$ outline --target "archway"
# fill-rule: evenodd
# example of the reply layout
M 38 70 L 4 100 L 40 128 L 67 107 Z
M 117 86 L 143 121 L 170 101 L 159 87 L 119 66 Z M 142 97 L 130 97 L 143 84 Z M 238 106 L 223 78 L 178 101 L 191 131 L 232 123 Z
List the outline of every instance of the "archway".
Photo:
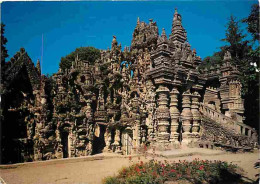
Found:
M 63 147 L 63 158 L 68 158 L 69 156 L 69 133 L 66 131 L 62 131 L 61 134 L 61 143 Z
M 133 143 L 133 131 L 130 129 L 129 128 L 125 129 L 122 133 L 122 139 L 121 139 L 124 152 L 125 155 L 130 155 L 132 153 Z

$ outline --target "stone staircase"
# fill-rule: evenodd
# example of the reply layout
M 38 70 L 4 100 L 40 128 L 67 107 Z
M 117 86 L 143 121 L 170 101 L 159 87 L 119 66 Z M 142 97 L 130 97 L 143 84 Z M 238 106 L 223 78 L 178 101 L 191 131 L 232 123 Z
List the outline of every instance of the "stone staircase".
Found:
M 256 130 L 247 125 L 236 121 L 231 118 L 224 115 L 209 107 L 202 103 L 200 103 L 200 111 L 202 115 L 201 128 L 202 128 L 201 143 L 208 143 L 211 147 L 218 146 L 226 149 L 235 151 L 240 150 L 251 150 L 257 146 L 257 139 L 258 141 Z

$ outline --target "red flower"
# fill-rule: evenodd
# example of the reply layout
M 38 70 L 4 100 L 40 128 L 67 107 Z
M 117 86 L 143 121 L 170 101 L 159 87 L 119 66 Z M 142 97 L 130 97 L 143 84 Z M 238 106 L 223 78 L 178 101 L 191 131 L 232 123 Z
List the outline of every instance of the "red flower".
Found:
M 176 172 L 176 170 L 174 169 L 169 170 L 172 172 Z
M 139 174 L 140 170 L 139 167 L 136 167 L 135 169 Z
M 154 175 L 152 176 L 157 176 L 157 174 L 155 170 L 152 174 Z
M 145 144 L 144 148 L 145 152 L 147 150 L 147 146 Z
M 162 174 L 163 177 L 165 174 L 164 170 L 161 174 Z
M 199 168 L 199 170 L 204 170 L 204 165 L 201 165 Z
M 140 161 L 140 165 L 143 165 L 143 161 Z
M 164 164 L 161 165 L 164 169 L 165 165 Z
M 126 169 L 123 169 L 122 173 L 123 172 L 124 175 L 126 173 Z

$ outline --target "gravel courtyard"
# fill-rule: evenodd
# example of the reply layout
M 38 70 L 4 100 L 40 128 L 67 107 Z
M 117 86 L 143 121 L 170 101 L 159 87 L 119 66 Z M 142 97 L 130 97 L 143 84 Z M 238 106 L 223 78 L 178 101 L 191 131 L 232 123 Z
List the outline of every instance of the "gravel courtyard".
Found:
M 3 180 L 8 184 L 67 184 L 71 183 L 76 184 L 97 184 L 102 183 L 102 180 L 104 177 L 116 174 L 118 170 L 124 166 L 128 166 L 130 162 L 128 157 L 118 156 L 112 155 L 102 154 L 94 157 L 77 158 L 47 161 L 43 162 L 19 164 L 15 164 L 10 166 L 0 166 L 0 175 Z M 252 153 L 239 153 L 235 154 L 227 153 L 223 154 L 211 155 L 202 155 L 204 156 L 197 155 L 181 157 L 169 158 L 165 158 L 169 161 L 187 160 L 191 160 L 197 158 L 202 159 L 227 161 L 236 164 L 245 170 L 245 176 L 253 180 L 257 180 L 255 176 L 260 170 L 254 169 L 254 164 L 258 158 L 258 152 Z M 133 162 L 137 162 L 139 157 L 132 157 Z M 148 157 L 147 159 L 141 156 L 141 160 L 145 161 L 152 158 Z M 158 157 L 157 160 L 166 160 L 162 157 Z

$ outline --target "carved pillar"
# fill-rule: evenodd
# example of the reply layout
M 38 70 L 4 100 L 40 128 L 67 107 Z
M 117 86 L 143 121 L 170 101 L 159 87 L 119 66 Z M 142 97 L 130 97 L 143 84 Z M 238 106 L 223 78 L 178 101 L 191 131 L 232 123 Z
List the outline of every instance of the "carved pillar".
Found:
M 136 140 L 136 146 L 139 147 L 141 142 L 141 131 L 140 120 L 136 120 L 136 138 L 137 142 Z
M 107 127 L 106 130 L 104 137 L 106 145 L 104 149 L 105 153 L 106 152 L 110 151 L 110 147 L 112 138 L 111 137 L 111 133 L 109 129 Z
M 246 129 L 246 128 L 242 126 L 242 135 L 245 135 Z
M 200 96 L 198 92 L 194 92 L 191 97 L 192 97 L 192 101 L 191 110 L 193 118 L 192 131 L 192 137 L 194 142 L 196 142 L 199 137 L 200 120 L 199 104 L 199 100 Z
M 170 141 L 173 143 L 178 143 L 178 141 L 179 133 L 177 132 L 179 124 L 179 119 L 180 113 L 178 109 L 178 99 L 179 91 L 175 88 L 174 87 L 170 93 L 171 98 L 170 107 L 171 124 L 171 128 L 170 130 L 171 132 L 170 137 Z
M 121 142 L 120 135 L 120 131 L 121 130 L 117 129 L 115 131 L 115 143 L 114 141 L 115 151 L 117 153 L 122 153 L 121 149 L 121 145 L 120 140 Z
M 155 88 L 150 80 L 149 79 L 146 83 L 146 87 L 147 89 L 145 99 L 146 107 L 148 114 L 148 118 L 147 116 L 146 121 L 145 123 L 148 129 L 148 141 L 152 142 L 154 137 L 154 129 L 155 131 L 154 124 L 154 113 L 156 105 L 155 100 L 155 95 L 154 88 Z
M 187 92 L 184 92 L 182 96 L 183 96 L 182 106 L 183 108 L 181 115 L 182 124 L 183 130 L 182 138 L 183 138 L 182 142 L 185 146 L 186 145 L 191 141 L 189 140 L 191 133 L 190 135 L 191 127 L 192 116 L 191 109 L 191 101 L 190 99 L 191 95 L 189 91 L 185 91 Z
M 170 114 L 168 104 L 169 99 L 168 98 L 169 90 L 168 88 L 161 85 L 160 85 L 156 92 L 157 93 L 159 98 L 158 99 L 157 101 L 158 105 L 156 112 L 158 123 L 158 142 L 168 142 L 169 140 L 169 131 L 170 122 L 169 124 Z
M 248 131 L 248 137 L 250 137 L 251 139 L 252 133 L 252 132 L 249 128 Z

